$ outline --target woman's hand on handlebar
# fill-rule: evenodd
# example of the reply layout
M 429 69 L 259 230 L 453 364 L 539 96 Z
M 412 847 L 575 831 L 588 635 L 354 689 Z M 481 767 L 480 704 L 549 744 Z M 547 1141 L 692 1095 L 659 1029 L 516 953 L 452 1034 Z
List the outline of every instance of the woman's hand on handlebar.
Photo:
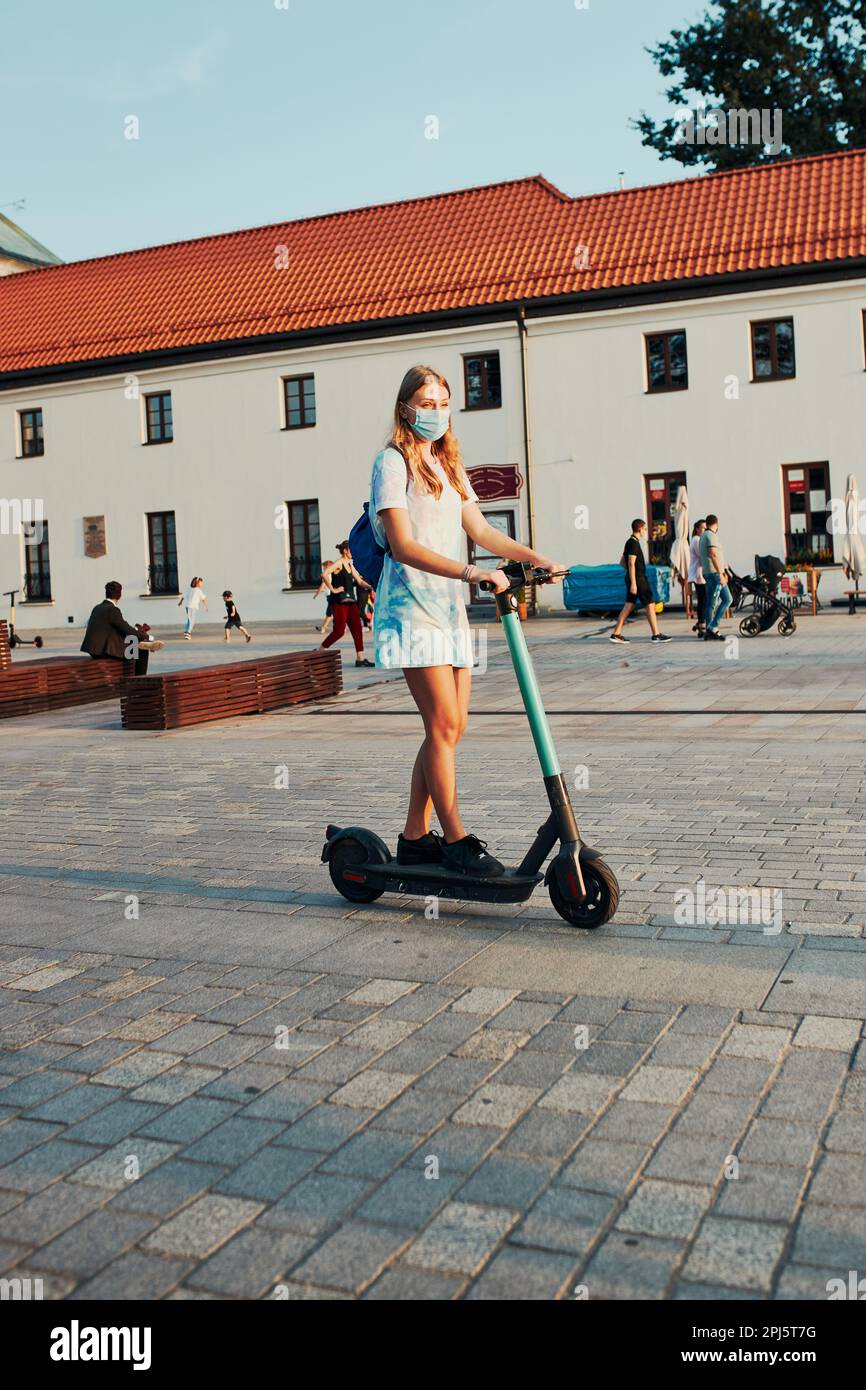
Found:
M 536 567 L 546 570 L 553 576 L 550 582 L 561 582 L 563 576 L 562 571 L 566 570 L 570 567 L 542 556 L 535 556 L 533 562 Z
M 484 577 L 485 581 L 489 582 L 494 592 L 500 592 L 510 587 L 511 582 L 501 569 L 497 569 L 489 571 L 484 571 Z

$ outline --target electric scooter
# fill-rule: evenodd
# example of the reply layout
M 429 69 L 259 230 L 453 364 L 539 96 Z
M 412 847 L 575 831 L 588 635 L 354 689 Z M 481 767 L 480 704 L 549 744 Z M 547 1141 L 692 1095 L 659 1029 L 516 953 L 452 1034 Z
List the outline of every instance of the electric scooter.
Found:
M 352 903 L 370 903 L 386 892 L 496 903 L 524 903 L 543 879 L 556 912 L 573 927 L 595 928 L 611 920 L 616 910 L 620 894 L 616 877 L 597 851 L 582 842 L 542 702 L 539 688 L 519 617 L 517 591 L 529 583 L 552 582 L 551 572 L 514 560 L 500 566 L 511 583 L 496 595 L 496 604 L 541 767 L 551 811 L 519 865 L 495 877 L 458 873 L 439 865 L 400 865 L 380 837 L 366 828 L 327 825 L 321 859 L 327 864 L 334 887 Z M 542 876 L 541 868 L 559 841 L 559 849 Z M 480 587 L 489 590 L 493 587 L 485 580 Z
M 43 637 L 38 635 L 31 639 L 23 639 L 15 634 L 15 618 L 14 601 L 19 590 L 5 591 L 4 596 L 10 597 L 9 640 L 9 645 L 11 649 L 24 645 L 33 645 L 37 648 L 43 648 Z

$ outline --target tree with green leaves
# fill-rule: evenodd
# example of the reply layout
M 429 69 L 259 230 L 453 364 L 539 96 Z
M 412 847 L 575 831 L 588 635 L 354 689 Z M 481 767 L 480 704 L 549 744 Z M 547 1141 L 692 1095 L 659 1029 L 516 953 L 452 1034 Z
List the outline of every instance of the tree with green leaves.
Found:
M 866 0 L 715 0 L 699 21 L 648 50 L 663 77 L 674 79 L 665 92 L 675 112 L 659 124 L 644 112 L 631 125 L 642 133 L 642 143 L 685 165 L 708 164 L 720 169 L 866 146 Z M 713 112 L 776 112 L 781 114 L 781 140 L 769 145 L 715 139 L 711 127 L 720 123 L 708 113 Z M 692 124 L 684 126 L 684 113 L 693 111 Z

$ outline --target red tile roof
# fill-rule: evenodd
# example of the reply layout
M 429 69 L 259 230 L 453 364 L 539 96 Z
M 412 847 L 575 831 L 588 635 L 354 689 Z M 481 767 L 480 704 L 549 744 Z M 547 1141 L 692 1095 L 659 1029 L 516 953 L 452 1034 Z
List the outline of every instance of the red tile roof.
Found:
M 661 284 L 744 271 L 819 264 L 866 256 L 866 150 L 855 150 L 570 199 L 541 176 L 187 241 L 17 274 L 0 280 L 0 374 L 270 335 L 344 326 L 612 288 Z M 575 250 L 586 246 L 584 268 Z

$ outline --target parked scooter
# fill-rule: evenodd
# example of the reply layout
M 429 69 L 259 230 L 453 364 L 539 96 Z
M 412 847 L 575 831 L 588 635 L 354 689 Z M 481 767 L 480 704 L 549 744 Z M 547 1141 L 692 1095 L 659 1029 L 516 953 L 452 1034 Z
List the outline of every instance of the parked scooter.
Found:
M 32 639 L 23 639 L 15 633 L 15 616 L 14 601 L 19 590 L 4 591 L 4 596 L 10 597 L 9 638 L 9 644 L 12 649 L 18 646 L 32 645 L 39 649 L 44 645 L 42 635 L 37 635 Z

